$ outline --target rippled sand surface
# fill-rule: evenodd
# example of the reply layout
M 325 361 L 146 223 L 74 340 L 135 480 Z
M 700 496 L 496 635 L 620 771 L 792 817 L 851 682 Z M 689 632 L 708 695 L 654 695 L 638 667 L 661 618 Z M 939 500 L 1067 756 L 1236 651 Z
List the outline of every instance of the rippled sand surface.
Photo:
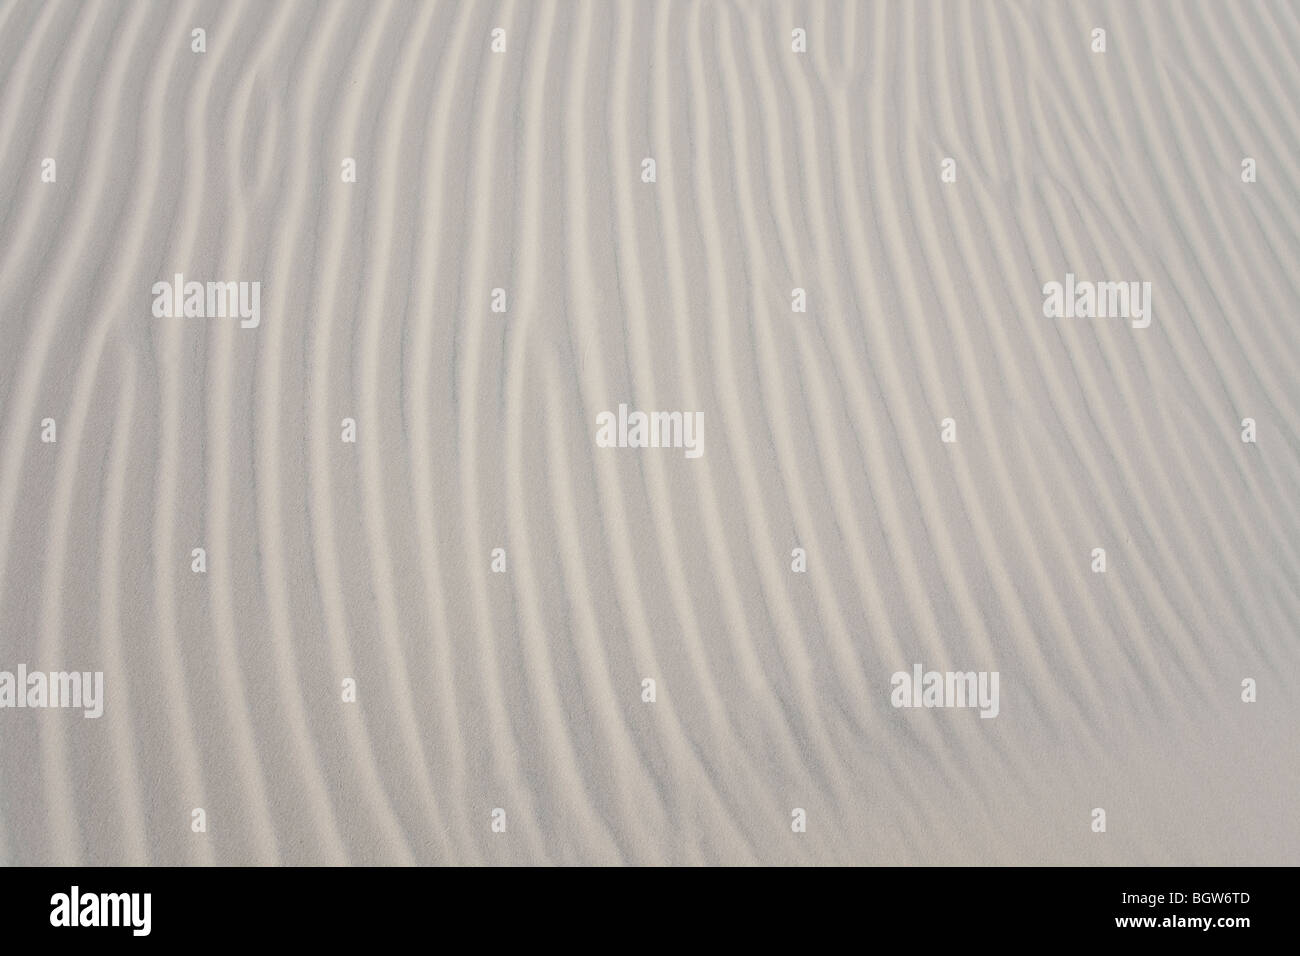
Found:
M 1294 2 L 729 2 L 29 3 L 0 6 L 0 670 L 104 672 L 104 710 L 0 708 L 0 862 L 15 864 L 779 864 L 1300 864 L 1300 434 L 1300 11 Z M 1045 317 L 1044 284 L 1079 279 L 1151 282 L 1151 320 Z M 998 673 L 999 711 L 892 706 L 891 675 L 924 670 Z M 620 408 L 701 414 L 703 450 L 598 446 L 597 416 Z M 260 283 L 260 319 L 156 315 L 154 284 L 184 281 Z

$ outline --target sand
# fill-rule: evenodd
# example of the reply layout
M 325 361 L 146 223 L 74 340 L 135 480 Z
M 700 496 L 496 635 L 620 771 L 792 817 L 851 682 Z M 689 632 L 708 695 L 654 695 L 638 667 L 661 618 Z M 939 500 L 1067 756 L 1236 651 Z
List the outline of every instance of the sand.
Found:
M 0 708 L 0 863 L 38 864 L 1300 864 L 1300 326 L 1300 61 L 1300 11 L 1278 2 L 472 3 L 30 3 L 0 8 L 0 671 L 103 672 L 103 716 L 50 706 Z M 1150 283 L 1150 325 L 1107 314 L 1044 315 L 1044 285 L 1068 281 Z M 968 707 L 894 706 L 892 679 L 928 671 L 999 675 L 996 717 Z M 258 323 L 177 306 L 156 314 L 154 288 L 183 281 L 261 284 Z M 678 443 L 597 442 L 597 417 L 621 407 L 703 422 L 698 457 Z

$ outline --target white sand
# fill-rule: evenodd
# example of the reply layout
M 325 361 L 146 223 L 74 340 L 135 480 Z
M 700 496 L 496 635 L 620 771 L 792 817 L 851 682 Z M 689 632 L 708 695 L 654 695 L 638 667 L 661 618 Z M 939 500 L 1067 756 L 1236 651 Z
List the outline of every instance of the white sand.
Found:
M 0 863 L 883 863 L 1300 864 L 1300 325 L 1300 15 L 1294 2 L 538 3 L 31 3 L 0 8 L 0 670 L 104 671 L 106 712 L 0 709 Z M 1154 321 L 1043 317 L 1043 284 L 1067 276 L 1152 283 Z M 925 668 L 1000 673 L 1000 713 L 891 707 L 891 674 Z M 261 282 L 261 320 L 153 317 L 151 285 L 179 272 L 197 280 Z M 595 447 L 596 415 L 619 407 L 704 413 L 703 451 Z M 791 312 L 792 288 L 807 290 L 807 313 Z M 1092 28 L 1107 29 L 1107 52 L 1091 52 Z M 341 442 L 341 419 L 356 419 L 357 443 Z

